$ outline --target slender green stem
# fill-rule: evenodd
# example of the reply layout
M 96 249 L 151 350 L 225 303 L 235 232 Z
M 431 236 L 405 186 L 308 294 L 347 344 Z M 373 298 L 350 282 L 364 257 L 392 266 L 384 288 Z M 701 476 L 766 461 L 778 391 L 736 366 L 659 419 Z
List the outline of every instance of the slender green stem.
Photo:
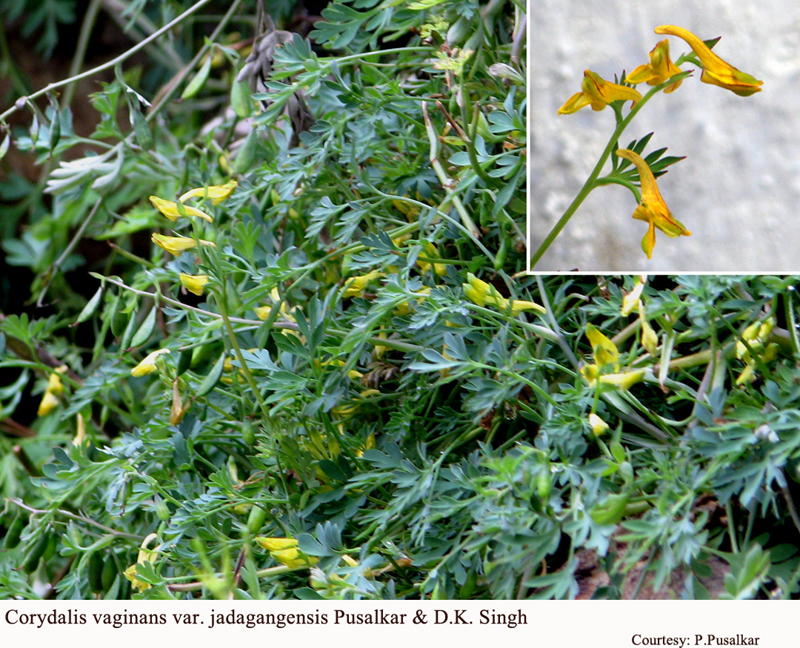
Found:
M 4 122 L 9 116 L 37 98 L 57 89 L 95 75 L 105 70 L 110 69 L 123 62 L 180 23 L 187 17 L 211 1 L 212 0 L 199 0 L 197 3 L 163 27 L 133 47 L 127 50 L 112 60 L 79 74 L 50 84 L 28 96 L 20 99 L 10 108 L 0 115 L 0 122 Z
M 605 178 L 600 178 L 596 181 L 595 186 L 600 186 L 613 184 L 617 184 L 628 188 L 633 193 L 637 203 L 641 202 L 641 195 L 638 187 L 630 181 L 617 177 L 603 177 Z
M 69 71 L 69 77 L 74 79 L 80 72 L 80 70 L 83 65 L 88 46 L 91 33 L 96 21 L 97 16 L 102 5 L 102 0 L 91 0 L 83 20 L 75 53 Z M 70 106 L 78 83 L 74 81 L 67 86 L 64 92 L 61 103 L 61 108 L 66 108 Z
M 480 232 L 453 188 L 454 182 L 448 176 L 438 157 L 439 153 L 439 135 L 435 130 L 427 108 L 427 103 L 423 101 L 422 106 L 423 116 L 430 144 L 430 152 L 429 156 L 430 162 L 445 192 L 447 197 L 440 207 L 441 210 L 447 202 L 452 203 L 461 218 L 462 223 L 469 233 L 471 238 L 475 240 L 480 238 Z
M 735 527 L 733 519 L 733 513 L 730 501 L 726 505 L 726 513 L 728 524 L 728 531 L 731 545 L 731 549 L 733 553 L 739 553 L 739 548 L 737 543 Z
M 206 55 L 210 50 L 220 34 L 227 26 L 242 0 L 234 0 L 229 8 L 203 46 L 186 66 L 171 79 L 165 92 L 159 95 L 158 99 L 149 110 L 146 118 L 148 122 L 152 121 L 164 106 L 168 103 L 183 81 Z M 180 18 L 187 15 L 209 0 L 202 0 L 189 11 L 185 12 Z M 139 47 L 150 41 L 163 30 L 163 28 L 136 46 Z M 173 20 L 171 24 L 177 22 Z
M 148 297 L 153 298 L 157 295 L 158 299 L 165 302 L 188 311 L 192 311 L 199 315 L 221 320 L 222 316 L 219 314 L 193 307 L 163 295 L 159 292 L 149 292 L 133 288 L 120 281 L 107 277 L 91 273 L 94 276 L 104 282 L 110 283 L 132 293 Z M 252 325 L 258 327 L 263 323 L 259 320 L 250 320 L 242 318 L 229 317 L 230 322 Z M 288 328 L 296 330 L 298 326 L 291 322 L 276 322 L 276 328 Z
M 434 48 L 429 46 L 424 46 L 420 47 L 409 47 L 359 53 L 332 59 L 330 62 L 326 62 L 329 68 L 334 62 L 339 66 L 343 63 L 362 59 L 371 56 L 377 56 L 375 55 L 385 56 L 395 54 L 401 54 L 413 52 L 430 52 L 434 51 Z
M 673 77 L 667 81 L 652 88 L 643 97 L 630 111 L 624 119 L 618 121 L 617 125 L 601 156 L 587 180 L 576 197 L 533 255 L 530 261 L 530 269 L 533 270 L 538 262 L 548 249 L 592 190 L 596 187 L 599 175 L 611 154 L 619 138 L 636 115 L 641 109 L 654 95 L 673 83 L 690 75 L 692 71 L 687 71 Z
M 572 350 L 566 342 L 551 306 L 545 286 L 540 276 L 537 276 L 536 279 L 539 290 L 541 300 L 546 310 L 546 316 L 551 328 L 555 335 L 557 343 L 570 361 L 573 367 L 577 370 L 579 367 L 579 362 Z
M 44 285 L 37 301 L 37 307 L 41 307 L 45 296 L 49 289 L 51 283 L 61 266 L 66 260 L 83 236 L 86 229 L 94 218 L 103 202 L 103 198 L 101 195 L 95 202 L 89 213 L 59 258 L 51 265 L 45 278 Z
M 45 510 L 32 507 L 26 504 L 22 500 L 15 498 L 6 498 L 6 501 L 35 514 L 43 514 L 54 513 L 73 520 L 82 522 L 100 529 L 117 537 L 126 538 L 141 542 L 143 537 L 119 531 L 94 521 L 90 518 L 75 514 L 62 509 Z
M 487 187 L 496 186 L 500 183 L 488 175 L 478 161 L 475 142 L 479 122 L 480 112 L 480 105 L 475 102 L 471 123 L 467 113 L 467 104 L 464 100 L 461 106 L 462 120 L 464 123 L 464 127 L 467 132 L 467 139 L 465 143 L 472 168 L 481 179 Z M 464 81 L 462 76 L 461 83 L 461 90 L 462 96 L 468 96 L 468 92 L 464 89 Z
M 225 281 L 221 282 L 222 289 L 217 304 L 232 348 L 240 364 L 240 368 L 252 391 L 255 399 L 265 419 L 269 420 L 269 409 L 262 399 L 260 390 L 256 384 L 249 366 L 244 359 L 240 346 L 227 311 Z

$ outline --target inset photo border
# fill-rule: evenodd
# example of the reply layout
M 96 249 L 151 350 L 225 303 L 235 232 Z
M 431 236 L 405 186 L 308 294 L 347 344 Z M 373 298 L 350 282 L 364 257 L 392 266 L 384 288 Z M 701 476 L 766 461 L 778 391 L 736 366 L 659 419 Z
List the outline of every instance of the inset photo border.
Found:
M 800 68 L 797 40 L 800 6 L 780 0 L 759 4 L 730 2 L 707 4 L 662 1 L 637 3 L 568 0 L 530 3 L 529 270 L 533 272 L 651 273 L 690 272 L 790 273 L 799 269 L 800 222 L 798 218 L 800 153 L 796 134 L 800 128 L 800 107 L 795 80 Z M 657 194 L 649 177 L 641 189 L 639 173 L 630 156 L 627 160 L 614 154 L 617 147 L 638 153 L 654 172 Z M 636 83 L 623 84 L 624 74 Z M 712 51 L 702 41 L 711 41 Z

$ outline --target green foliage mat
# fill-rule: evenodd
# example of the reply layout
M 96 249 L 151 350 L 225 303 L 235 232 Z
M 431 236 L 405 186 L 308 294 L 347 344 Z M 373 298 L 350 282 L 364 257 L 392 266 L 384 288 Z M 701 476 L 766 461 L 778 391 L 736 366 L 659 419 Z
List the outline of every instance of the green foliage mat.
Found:
M 256 94 L 236 79 L 246 53 L 226 36 L 229 16 L 256 3 L 232 3 L 205 41 L 191 30 L 163 56 L 198 50 L 177 84 L 157 65 L 122 70 L 91 98 L 100 122 L 91 137 L 73 133 L 70 112 L 54 98 L 12 142 L 17 149 L 37 152 L 43 175 L 38 187 L 12 176 L 1 189 L 19 201 L 3 242 L 7 264 L 29 269 L 33 280 L 27 305 L 4 300 L 0 323 L 0 488 L 3 494 L 0 596 L 30 598 L 350 598 L 789 597 L 796 591 L 800 568 L 794 545 L 800 525 L 793 504 L 798 432 L 794 279 L 777 277 L 575 278 L 524 275 L 525 170 L 524 9 L 513 2 L 331 3 L 308 41 L 290 36 L 274 51 L 273 72 Z M 302 100 L 314 118 L 294 133 L 290 117 Z M 77 145 L 90 146 L 92 154 L 62 158 Z M 108 241 L 109 256 L 89 252 Z M 146 3 L 131 3 L 135 19 Z

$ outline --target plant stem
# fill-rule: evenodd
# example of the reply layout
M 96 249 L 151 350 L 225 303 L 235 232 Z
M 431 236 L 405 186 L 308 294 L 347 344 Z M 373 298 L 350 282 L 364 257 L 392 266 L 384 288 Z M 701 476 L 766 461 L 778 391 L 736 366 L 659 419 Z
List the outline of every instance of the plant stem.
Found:
M 621 178 L 615 177 L 603 177 L 605 178 L 600 178 L 596 181 L 595 186 L 601 186 L 613 184 L 617 184 L 626 187 L 633 193 L 637 203 L 641 202 L 641 195 L 638 187 L 631 182 Z
M 614 131 L 601 156 L 581 190 L 531 258 L 529 268 L 532 270 L 554 241 L 592 190 L 597 186 L 597 179 L 611 154 L 619 138 L 641 108 L 657 93 L 676 81 L 682 79 L 691 74 L 690 71 L 675 76 L 663 83 L 654 87 L 633 107 L 625 118 L 618 122 Z
M 133 47 L 127 50 L 112 60 L 79 74 L 50 84 L 26 97 L 22 97 L 10 108 L 0 115 L 0 122 L 4 122 L 9 116 L 37 98 L 62 87 L 92 76 L 107 69 L 110 69 L 123 62 L 181 22 L 187 17 L 212 0 L 199 0 L 197 3 L 163 27 Z
M 35 508 L 25 504 L 21 499 L 13 498 L 6 498 L 6 501 L 35 514 L 42 514 L 55 513 L 73 520 L 79 521 L 95 527 L 113 535 L 117 537 L 126 538 L 140 542 L 144 539 L 137 535 L 121 532 L 99 523 L 89 518 L 60 509 L 45 510 Z
M 254 378 L 250 369 L 244 358 L 230 319 L 227 310 L 227 302 L 226 285 L 224 281 L 221 282 L 221 294 L 217 300 L 217 306 L 220 312 L 229 340 L 237 359 L 240 363 L 240 367 L 253 393 L 254 398 L 265 419 L 269 421 L 269 409 L 262 399 L 260 390 L 256 384 Z
M 169 101 L 183 81 L 206 55 L 216 41 L 221 32 L 225 29 L 242 0 L 233 0 L 227 12 L 220 20 L 215 29 L 192 60 L 170 80 L 165 88 L 153 101 L 153 106 L 149 109 L 146 118 L 150 123 Z M 147 43 L 163 30 L 163 28 L 140 43 L 137 48 Z M 196 6 L 178 18 L 182 18 L 209 0 L 202 0 Z
M 94 218 L 103 202 L 103 198 L 101 195 L 95 202 L 89 213 L 86 217 L 65 249 L 56 261 L 49 268 L 44 281 L 44 285 L 37 301 L 37 307 L 41 307 L 44 299 L 49 289 L 50 285 L 56 274 L 62 265 L 82 238 L 85 231 L 88 226 Z
M 446 200 L 440 207 L 441 210 L 447 202 L 451 202 L 459 214 L 463 224 L 473 239 L 480 239 L 480 232 L 468 213 L 460 199 L 453 190 L 453 182 L 448 176 L 438 157 L 439 149 L 439 143 L 438 134 L 435 130 L 427 108 L 427 103 L 423 101 L 422 108 L 424 121 L 430 144 L 430 162 L 447 196 Z
M 77 86 L 77 77 L 84 62 L 89 43 L 89 39 L 98 14 L 102 4 L 102 0 L 91 0 L 83 20 L 75 53 L 70 66 L 69 73 L 69 78 L 74 79 L 66 88 L 63 95 L 61 103 L 61 108 L 68 108 L 72 102 Z

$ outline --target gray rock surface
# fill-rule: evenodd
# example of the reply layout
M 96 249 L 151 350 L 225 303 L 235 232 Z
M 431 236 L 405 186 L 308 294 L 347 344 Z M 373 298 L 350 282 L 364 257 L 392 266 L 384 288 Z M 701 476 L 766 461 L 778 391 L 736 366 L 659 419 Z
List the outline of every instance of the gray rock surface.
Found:
M 592 192 L 534 271 L 641 272 L 798 272 L 800 263 L 800 3 L 783 0 L 690 2 L 686 0 L 634 2 L 618 0 L 533 0 L 529 13 L 531 147 L 530 151 L 529 218 L 530 251 L 535 250 L 581 188 L 615 128 L 612 109 L 595 112 L 588 107 L 572 115 L 558 116 L 557 109 L 579 89 L 586 68 L 608 79 L 649 61 L 648 53 L 663 38 L 652 31 L 660 24 L 678 25 L 705 39 L 723 36 L 713 51 L 733 66 L 764 81 L 763 91 L 746 98 L 700 81 L 700 69 L 673 94 L 654 96 L 623 134 L 620 146 L 655 131 L 646 152 L 667 146 L 669 155 L 688 156 L 657 181 L 670 210 L 694 235 L 671 239 L 659 231 L 652 261 L 639 248 L 648 225 L 630 218 L 637 204 L 632 194 L 620 185 L 601 187 Z M 669 36 L 672 60 L 690 49 L 682 40 Z M 637 86 L 643 95 L 650 86 Z

